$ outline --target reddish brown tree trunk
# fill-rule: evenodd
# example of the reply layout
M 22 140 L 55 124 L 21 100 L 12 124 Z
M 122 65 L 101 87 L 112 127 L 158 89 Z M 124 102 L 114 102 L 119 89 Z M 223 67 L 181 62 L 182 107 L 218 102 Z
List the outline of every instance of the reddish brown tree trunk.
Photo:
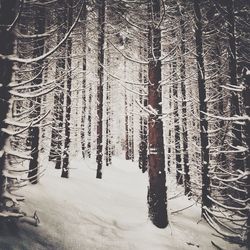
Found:
M 148 67 L 148 76 L 149 80 L 148 89 L 148 107 L 155 113 L 149 115 L 148 125 L 149 133 L 148 139 L 149 147 L 149 183 L 148 194 L 149 216 L 153 223 L 155 225 L 160 228 L 165 228 L 168 224 L 168 220 L 166 204 L 167 204 L 166 191 L 166 184 L 165 161 L 164 153 L 163 130 L 163 123 L 161 118 L 162 114 L 162 93 L 160 84 L 161 78 L 161 61 L 159 60 L 161 55 L 161 30 L 152 23 L 149 28 L 148 45 L 148 58 L 149 62 Z M 153 19 L 152 22 L 160 21 L 160 0 L 154 0 L 149 2 L 149 17 Z

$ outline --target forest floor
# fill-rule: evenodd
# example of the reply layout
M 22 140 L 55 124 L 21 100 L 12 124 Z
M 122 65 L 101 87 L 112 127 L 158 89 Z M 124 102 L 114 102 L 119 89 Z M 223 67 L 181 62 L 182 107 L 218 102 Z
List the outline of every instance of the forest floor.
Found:
M 35 227 L 33 218 L 24 218 L 19 220 L 17 225 L 1 230 L 0 239 L 0 250 L 41 250 L 45 249 L 52 250 L 152 250 L 219 249 L 212 245 L 211 240 L 225 250 L 243 249 L 236 245 L 230 244 L 222 240 L 216 233 L 200 216 L 200 208 L 198 204 L 184 196 L 181 192 L 182 188 L 176 186 L 174 178 L 168 176 L 168 209 L 170 225 L 165 229 L 159 229 L 153 226 L 147 216 L 147 174 L 142 174 L 136 164 L 115 157 L 112 166 L 104 168 L 102 180 L 95 179 L 96 165 L 94 160 L 71 160 L 70 179 L 60 178 L 60 170 L 55 170 L 52 163 L 45 163 L 48 165 L 45 174 L 37 185 L 30 185 L 23 188 L 20 192 L 27 198 L 21 208 L 31 217 L 36 210 L 41 223 Z

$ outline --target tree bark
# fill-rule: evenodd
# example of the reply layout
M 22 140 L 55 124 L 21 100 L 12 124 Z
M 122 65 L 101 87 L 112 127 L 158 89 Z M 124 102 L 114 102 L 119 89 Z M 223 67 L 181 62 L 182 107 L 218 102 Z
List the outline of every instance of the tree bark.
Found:
M 200 0 L 194 0 L 195 29 L 196 54 L 197 66 L 198 81 L 199 99 L 200 123 L 200 129 L 201 151 L 202 178 L 202 216 L 205 212 L 204 207 L 211 207 L 211 202 L 208 197 L 210 194 L 210 189 L 209 166 L 209 151 L 208 128 L 208 123 L 206 115 L 207 111 L 206 91 L 205 80 L 205 72 L 203 50 L 203 44 L 202 19 L 200 5 Z
M 29 164 L 29 170 L 30 170 L 28 175 L 29 179 L 32 184 L 36 184 L 38 181 L 38 171 L 39 165 L 38 161 L 39 155 L 39 147 L 40 131 L 39 127 L 31 127 L 29 131 L 31 148 L 32 154 L 31 152 L 32 159 Z M 35 20 L 35 29 L 38 34 L 42 34 L 45 33 L 45 7 L 41 5 L 42 6 L 35 6 L 36 19 Z M 44 52 L 45 40 L 44 38 L 35 39 L 34 43 L 34 47 L 33 56 L 36 57 L 43 55 Z M 43 72 L 40 71 L 43 66 L 43 61 L 39 61 L 34 70 L 34 75 L 38 75 L 36 79 L 33 82 L 34 87 L 41 84 L 43 80 Z M 41 112 L 41 97 L 36 97 L 38 98 L 33 99 L 31 104 L 34 110 L 32 113 L 32 117 L 39 117 Z
M 181 42 L 180 46 L 181 52 L 181 56 L 180 75 L 181 83 L 182 105 L 182 117 L 183 139 L 183 151 L 184 173 L 184 185 L 185 195 L 191 195 L 191 187 L 189 169 L 189 162 L 188 143 L 188 139 L 187 118 L 187 110 L 186 91 L 186 87 L 185 83 L 186 79 L 186 62 L 185 58 L 186 48 L 186 38 L 185 19 L 184 14 L 182 8 L 184 7 L 180 6 L 179 5 L 180 20 L 180 24 Z
M 69 37 L 66 42 L 67 63 L 66 67 L 67 73 L 66 99 L 66 103 L 65 126 L 64 133 L 65 137 L 63 153 L 62 170 L 62 172 L 61 177 L 68 178 L 69 176 L 69 156 L 70 136 L 70 128 L 71 108 L 71 88 L 72 80 L 71 69 L 72 61 L 71 57 L 72 49 L 72 39 L 73 38 Z M 73 18 L 73 0 L 68 0 L 68 13 L 67 18 L 68 16 L 67 22 L 68 28 L 72 26 Z
M 63 132 L 63 119 L 64 107 L 63 109 L 64 103 L 64 93 L 63 91 L 65 83 L 65 78 L 63 75 L 65 72 L 65 66 L 66 64 L 64 55 L 66 55 L 66 43 L 63 43 L 60 49 L 61 55 L 56 62 L 56 73 L 55 71 L 56 78 L 56 82 L 59 87 L 55 89 L 54 102 L 54 113 L 53 111 L 54 118 L 52 126 L 51 145 L 50 151 L 49 160 L 56 160 L 55 168 L 60 170 L 62 162 L 62 156 L 63 140 L 62 136 Z M 63 38 L 66 32 L 67 28 L 65 24 L 63 25 L 66 12 L 66 6 L 63 0 L 62 7 L 62 12 L 58 12 L 57 17 L 57 22 L 59 26 L 62 25 L 61 28 L 59 28 L 57 36 L 57 43 L 59 43 Z
M 106 4 L 106 0 L 102 0 L 104 1 L 99 1 L 97 2 L 98 12 L 98 65 L 98 74 L 99 80 L 97 88 L 97 148 L 96 155 L 97 169 L 96 178 L 102 179 L 103 151 L 103 131 L 102 133 L 103 127 L 103 91 L 104 75 L 104 71 L 103 67 L 104 63 L 104 55 L 105 33 L 105 16 Z
M 229 45 L 228 50 L 229 70 L 230 84 L 233 86 L 237 86 L 237 64 L 236 49 L 235 26 L 234 2 L 234 0 L 228 0 L 227 3 L 227 13 L 228 35 L 228 41 Z M 233 134 L 232 143 L 233 147 L 242 146 L 242 128 L 240 124 L 236 122 L 235 124 L 235 121 L 232 125 L 232 136 Z M 240 115 L 240 111 L 239 98 L 237 92 L 233 91 L 231 93 L 231 99 L 230 106 L 231 116 L 238 116 Z M 233 161 L 234 167 L 235 169 L 239 169 L 242 171 L 244 170 L 243 155 L 242 153 L 236 153 L 234 157 L 234 163 Z
M 82 60 L 83 66 L 83 70 L 82 89 L 83 89 L 82 94 L 82 106 L 81 125 L 81 143 L 82 155 L 84 159 L 86 155 L 86 142 L 85 127 L 86 107 L 86 54 L 87 42 L 86 37 L 87 39 L 87 32 L 86 34 L 87 28 L 86 30 L 87 22 L 87 14 L 86 1 L 84 0 L 83 13 L 83 20 L 82 33 L 82 42 L 83 58 L 83 62 Z
M 177 184 L 183 184 L 182 166 L 181 163 L 181 154 L 180 131 L 180 122 L 178 106 L 178 96 L 179 98 L 178 91 L 178 87 L 177 68 L 177 64 L 176 59 L 172 62 L 172 73 L 171 71 L 173 86 L 174 108 L 174 123 L 175 143 L 175 156 L 176 174 L 176 178 Z M 173 56 L 176 58 L 176 54 Z
M 7 59 L 0 59 L 0 83 L 1 81 L 0 88 L 0 121 L 0 205 L 2 202 L 2 196 L 4 191 L 6 187 L 5 177 L 3 173 L 5 166 L 5 156 L 4 148 L 8 135 L 1 130 L 8 127 L 5 122 L 9 109 L 9 101 L 11 96 L 9 91 L 10 89 L 9 84 L 11 81 L 13 69 L 13 63 Z M 15 18 L 16 0 L 1 0 L 0 2 L 1 6 L 0 11 L 0 54 L 5 55 L 9 55 L 13 54 L 15 37 L 11 30 L 7 30 Z
M 161 32 L 160 28 L 155 26 L 157 23 L 153 23 L 149 26 L 148 43 L 148 76 L 149 80 L 148 89 L 148 107 L 158 114 L 150 114 L 148 122 L 149 134 L 148 138 L 149 148 L 149 183 L 148 194 L 149 216 L 154 225 L 160 228 L 165 228 L 168 224 L 167 208 L 166 187 L 165 159 L 164 154 L 163 129 L 163 123 L 161 118 L 162 114 L 162 92 L 160 84 L 161 78 L 161 61 L 159 60 L 161 55 Z M 154 0 L 149 2 L 149 17 L 153 19 L 152 22 L 159 22 L 160 18 L 160 0 Z

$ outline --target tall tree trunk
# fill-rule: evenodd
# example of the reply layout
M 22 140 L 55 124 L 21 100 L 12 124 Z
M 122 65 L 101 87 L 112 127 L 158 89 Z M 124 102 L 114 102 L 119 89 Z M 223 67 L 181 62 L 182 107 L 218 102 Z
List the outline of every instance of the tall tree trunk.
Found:
M 145 117 L 141 116 L 140 119 L 140 134 L 139 153 L 139 167 L 142 171 L 143 173 L 146 172 L 147 168 L 147 124 L 147 120 Z M 139 74 L 139 82 L 142 84 L 146 84 L 147 80 L 147 71 L 143 65 L 140 65 Z M 141 95 L 140 96 L 140 102 L 141 106 L 146 107 L 147 107 L 147 99 L 145 95 L 146 92 L 143 85 L 140 90 Z M 140 50 L 140 55 L 142 55 L 142 52 L 146 50 L 145 48 L 143 51 L 143 46 L 141 43 Z
M 168 220 L 166 204 L 167 204 L 166 191 L 166 181 L 165 164 L 164 149 L 163 134 L 162 109 L 162 90 L 160 85 L 161 77 L 161 61 L 159 60 L 161 55 L 161 28 L 156 27 L 157 23 L 152 23 L 160 20 L 160 0 L 149 1 L 149 17 L 152 18 L 152 22 L 149 28 L 148 41 L 148 61 L 149 59 L 148 68 L 148 76 L 149 80 L 148 89 L 148 107 L 158 114 L 150 114 L 148 122 L 149 134 L 148 140 L 149 146 L 149 183 L 148 194 L 149 216 L 153 223 L 155 225 L 160 228 L 165 228 L 168 224 Z
M 189 171 L 189 161 L 188 144 L 188 140 L 187 119 L 187 110 L 186 91 L 186 87 L 185 83 L 186 77 L 186 62 L 185 58 L 186 48 L 186 38 L 185 19 L 184 14 L 182 8 L 184 7 L 179 5 L 180 21 L 181 40 L 180 44 L 181 54 L 180 77 L 181 81 L 182 106 L 182 119 L 183 141 L 183 152 L 184 174 L 184 185 L 185 195 L 191 195 L 191 187 Z
M 171 71 L 173 85 L 173 89 L 174 107 L 174 123 L 175 143 L 175 156 L 176 174 L 176 178 L 177 184 L 183 184 L 182 168 L 181 161 L 181 153 L 180 130 L 180 122 L 178 106 L 179 101 L 178 100 L 179 95 L 178 94 L 178 87 L 177 68 L 177 64 L 176 59 L 172 62 L 172 73 Z M 173 56 L 176 58 L 176 54 Z
M 247 116 L 250 117 L 250 97 L 249 99 L 250 93 L 250 74 L 246 71 L 250 70 L 246 68 L 245 69 L 243 73 L 244 81 L 244 86 L 243 99 L 245 110 Z M 250 121 L 248 117 L 245 122 L 245 131 L 246 143 L 248 150 L 247 154 L 246 155 L 245 163 L 246 169 L 245 167 L 245 172 L 250 172 L 250 156 L 249 152 L 250 148 Z M 248 250 L 249 248 L 250 250 L 250 214 L 249 207 L 246 211 L 247 221 L 247 230 L 246 235 L 247 233 L 247 240 L 246 238 Z M 250 177 L 249 173 L 246 180 L 245 181 L 246 185 L 247 196 L 246 194 L 245 200 L 250 200 L 250 184 L 249 186 L 250 181 Z
M 69 37 L 66 42 L 67 63 L 66 65 L 67 75 L 66 97 L 66 106 L 65 123 L 64 133 L 65 137 L 63 153 L 62 170 L 62 172 L 61 177 L 68 178 L 69 176 L 69 156 L 70 136 L 70 131 L 71 101 L 71 94 L 72 74 L 71 75 L 72 60 L 71 56 L 72 50 L 72 39 L 73 38 Z M 68 0 L 68 6 L 67 21 L 68 29 L 72 26 L 73 18 L 73 0 Z
M 107 75 L 106 78 L 106 116 L 106 139 L 105 152 L 106 166 L 109 166 L 111 163 L 111 127 L 110 129 L 111 123 L 111 85 L 109 75 Z M 107 67 L 109 67 L 110 63 L 110 54 L 108 46 L 107 48 Z
M 208 123 L 206 114 L 207 112 L 206 89 L 205 82 L 205 72 L 204 63 L 203 48 L 202 19 L 200 5 L 200 0 L 194 0 L 195 29 L 196 52 L 197 68 L 198 80 L 199 100 L 200 122 L 200 130 L 201 152 L 202 178 L 202 216 L 205 212 L 204 207 L 211 207 L 211 202 L 208 197 L 210 194 L 210 189 L 209 166 L 209 149 L 208 144 L 209 146 L 208 133 Z
M 11 96 L 9 92 L 10 88 L 9 85 L 10 81 L 11 83 L 13 63 L 7 59 L 0 59 L 0 83 L 1 81 L 0 88 L 0 121 L 0 205 L 2 202 L 2 196 L 4 191 L 6 187 L 5 177 L 3 173 L 5 166 L 5 155 L 4 148 L 8 135 L 1 130 L 7 128 L 5 121 L 9 110 L 9 101 Z M 14 48 L 14 43 L 15 37 L 11 30 L 8 29 L 11 24 L 15 18 L 16 0 L 1 0 L 0 3 L 1 6 L 0 11 L 0 54 L 5 55 L 9 55 L 13 54 Z
M 31 152 L 32 160 L 30 160 L 29 166 L 29 170 L 30 170 L 28 175 L 29 179 L 32 184 L 36 184 L 38 181 L 38 169 L 39 147 L 40 131 L 39 127 L 31 127 L 29 131 L 30 136 Z M 41 6 L 35 6 L 36 19 L 35 20 L 35 31 L 39 34 L 45 33 L 45 8 L 42 4 Z M 34 47 L 33 56 L 36 57 L 43 55 L 44 51 L 45 39 L 43 38 L 39 38 L 34 40 Z M 40 71 L 43 66 L 43 61 L 39 61 L 35 67 L 34 71 L 34 75 L 38 75 L 36 79 L 33 82 L 34 87 L 41 84 L 43 80 L 43 72 Z M 32 106 L 34 110 L 31 117 L 39 117 L 41 112 L 41 97 L 38 97 L 32 100 Z
M 62 160 L 63 136 L 62 138 L 63 130 L 63 117 L 64 107 L 63 109 L 64 103 L 64 91 L 63 93 L 64 88 L 65 80 L 64 82 L 65 66 L 66 64 L 64 55 L 66 55 L 66 43 L 62 44 L 60 49 L 61 55 L 56 62 L 56 73 L 55 71 L 56 82 L 58 86 L 55 90 L 54 99 L 54 104 L 53 109 L 54 107 L 53 115 L 54 117 L 52 126 L 52 130 L 49 160 L 55 159 L 56 163 L 55 168 L 60 170 L 61 166 Z M 58 11 L 57 16 L 57 22 L 60 27 L 58 31 L 57 38 L 57 44 L 62 40 L 66 32 L 67 28 L 64 23 L 64 19 L 66 14 L 66 7 L 64 1 L 61 3 L 62 7 L 62 11 Z
M 130 121 L 130 150 L 131 160 L 134 161 L 134 97 L 132 93 L 131 103 L 130 104 L 131 109 L 129 110 L 131 110 Z M 135 86 L 132 86 L 132 90 L 134 87 Z
M 128 97 L 126 88 L 125 87 L 124 92 L 125 97 L 124 98 L 125 102 L 124 106 L 125 104 L 125 158 L 126 160 L 130 160 L 130 153 L 129 136 L 129 123 L 128 106 Z M 124 79 L 126 79 L 127 69 L 126 60 L 124 57 Z
M 91 140 L 92 140 L 91 136 L 92 120 L 91 110 L 92 98 L 92 88 L 90 83 L 89 87 L 88 104 L 89 105 L 88 110 L 88 115 L 87 119 L 88 123 L 87 132 L 88 137 L 87 142 L 87 152 L 88 158 L 91 158 Z
M 84 0 L 83 12 L 82 13 L 83 17 L 82 32 L 82 42 L 83 58 L 83 62 L 82 60 L 83 65 L 83 69 L 82 92 L 82 106 L 81 125 L 81 143 L 82 155 L 84 159 L 86 155 L 86 140 L 85 127 L 86 107 L 86 50 L 87 40 L 86 42 L 87 34 L 86 35 L 87 28 L 86 30 L 87 22 L 87 14 L 86 1 Z
M 105 18 L 106 0 L 102 0 L 104 1 L 99 1 L 97 2 L 98 8 L 98 72 L 99 82 L 97 88 L 97 148 L 96 155 L 97 169 L 96 178 L 102 179 L 102 173 L 103 157 L 102 153 L 103 145 L 103 131 L 102 133 L 103 127 L 103 91 L 104 75 L 104 71 L 103 67 L 104 63 L 104 56 L 105 34 Z
M 228 41 L 229 45 L 228 49 L 229 69 L 230 85 L 233 86 L 237 86 L 237 64 L 236 49 L 235 26 L 234 2 L 234 0 L 228 0 L 227 3 L 227 13 L 228 35 Z M 237 148 L 237 146 L 242 146 L 242 129 L 240 124 L 236 122 L 235 121 L 232 125 L 232 133 L 233 137 L 232 140 L 232 144 L 234 148 Z M 240 109 L 239 100 L 237 92 L 232 91 L 231 98 L 231 107 L 230 105 L 231 116 L 236 116 L 240 115 Z M 242 153 L 236 153 L 234 157 L 234 167 L 235 169 L 239 169 L 242 171 L 244 170 L 243 155 Z

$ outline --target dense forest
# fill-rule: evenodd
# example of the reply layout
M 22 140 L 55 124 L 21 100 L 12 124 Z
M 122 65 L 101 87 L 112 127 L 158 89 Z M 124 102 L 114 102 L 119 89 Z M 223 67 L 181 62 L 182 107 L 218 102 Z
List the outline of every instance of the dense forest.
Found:
M 147 211 L 147 216 L 154 227 L 164 229 L 172 225 L 168 207 L 170 186 L 175 186 L 182 196 L 195 203 L 199 208 L 199 216 L 221 238 L 237 247 L 250 249 L 250 79 L 250 3 L 246 0 L 47 0 L 0 0 L 0 227 L 4 232 L 10 223 L 12 227 L 28 216 L 23 207 L 26 203 L 24 190 L 32 190 L 50 175 L 52 167 L 55 174 L 52 179 L 57 180 L 75 182 L 71 174 L 74 170 L 74 159 L 78 159 L 80 168 L 84 169 L 91 158 L 95 170 L 88 180 L 93 178 L 93 186 L 105 181 L 116 160 L 121 159 L 123 168 L 132 163 L 139 175 L 147 176 L 147 184 L 142 187 L 147 193 L 144 198 Z M 212 242 L 211 246 L 201 249 L 224 249 Z M 35 225 L 39 222 L 39 213 L 33 212 Z M 25 249 L 2 246 L 0 241 L 0 249 Z M 86 200 L 79 189 L 78 199 Z M 138 249 L 116 247 L 113 249 Z M 46 247 L 40 249 L 62 249 Z

